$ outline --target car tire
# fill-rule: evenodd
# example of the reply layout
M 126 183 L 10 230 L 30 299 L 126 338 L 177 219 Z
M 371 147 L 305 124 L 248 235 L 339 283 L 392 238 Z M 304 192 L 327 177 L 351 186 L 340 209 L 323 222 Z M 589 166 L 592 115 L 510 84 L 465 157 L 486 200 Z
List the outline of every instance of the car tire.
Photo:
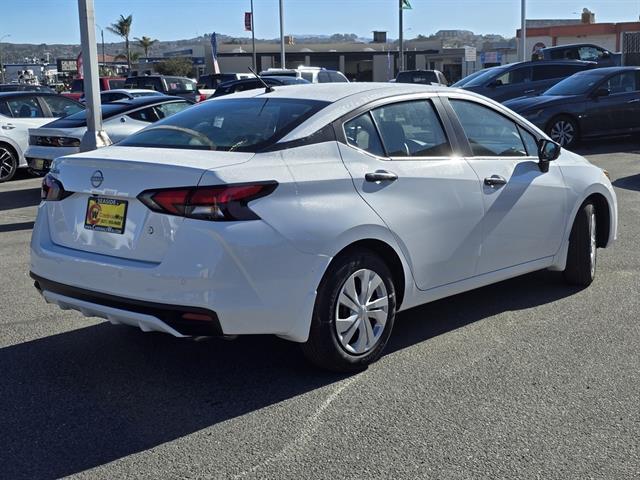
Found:
M 569 116 L 563 115 L 556 117 L 550 121 L 547 127 L 546 132 L 551 138 L 553 140 L 559 144 L 564 148 L 572 148 L 579 142 L 579 128 L 576 120 Z
M 393 328 L 395 317 L 396 298 L 393 278 L 388 267 L 374 252 L 367 250 L 360 250 L 345 253 L 334 259 L 324 276 L 318 289 L 308 341 L 301 346 L 306 358 L 318 367 L 339 372 L 354 372 L 362 370 L 381 356 Z M 368 277 L 371 291 L 366 291 L 362 288 Z
M 595 277 L 597 261 L 597 232 L 596 213 L 594 205 L 590 203 L 586 203 L 580 209 L 575 219 L 570 235 L 566 267 L 564 271 L 564 277 L 567 282 L 571 284 L 585 287 L 590 285 Z
M 15 151 L 10 147 L 4 144 L 0 144 L 0 183 L 6 182 L 12 179 L 17 171 L 18 165 L 18 157 Z

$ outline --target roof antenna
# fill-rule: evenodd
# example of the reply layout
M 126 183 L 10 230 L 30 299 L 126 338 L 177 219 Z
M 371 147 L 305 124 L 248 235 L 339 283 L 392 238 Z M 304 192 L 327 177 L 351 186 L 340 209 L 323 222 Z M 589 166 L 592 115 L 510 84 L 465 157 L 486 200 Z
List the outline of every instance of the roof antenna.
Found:
M 268 85 L 252 67 L 248 67 L 249 71 L 255 75 L 265 88 L 265 93 L 267 93 L 275 91 L 275 90 L 272 86 Z

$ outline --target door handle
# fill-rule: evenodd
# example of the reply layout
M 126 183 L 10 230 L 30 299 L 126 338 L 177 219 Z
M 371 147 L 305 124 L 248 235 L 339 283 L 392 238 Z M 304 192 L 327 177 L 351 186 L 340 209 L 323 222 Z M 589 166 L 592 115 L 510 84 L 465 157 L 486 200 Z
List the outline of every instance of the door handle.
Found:
M 537 90 L 533 89 L 529 89 L 531 90 L 527 90 L 522 93 L 526 94 L 533 93 Z
M 488 177 L 484 179 L 484 184 L 493 188 L 497 186 L 501 186 L 506 184 L 508 182 L 505 178 L 498 175 L 493 175 L 490 177 Z
M 4 130 L 10 130 L 16 128 L 13 124 L 9 123 L 8 123 L 0 127 Z
M 640 98 L 636 99 L 634 99 L 627 102 L 629 104 L 633 103 L 637 103 L 640 102 Z
M 394 173 L 383 170 L 376 170 L 378 171 L 367 173 L 365 175 L 365 180 L 368 182 L 376 182 L 389 181 L 391 182 L 397 180 L 398 176 Z

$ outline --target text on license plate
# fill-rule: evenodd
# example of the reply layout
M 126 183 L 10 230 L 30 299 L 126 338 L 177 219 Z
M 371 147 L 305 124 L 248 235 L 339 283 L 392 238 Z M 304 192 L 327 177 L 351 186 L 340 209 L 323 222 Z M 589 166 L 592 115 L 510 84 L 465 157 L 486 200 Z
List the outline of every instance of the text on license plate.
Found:
M 127 208 L 128 203 L 127 201 L 101 197 L 90 197 L 88 201 L 85 220 L 85 228 L 92 230 L 110 233 L 123 234 L 125 228 Z

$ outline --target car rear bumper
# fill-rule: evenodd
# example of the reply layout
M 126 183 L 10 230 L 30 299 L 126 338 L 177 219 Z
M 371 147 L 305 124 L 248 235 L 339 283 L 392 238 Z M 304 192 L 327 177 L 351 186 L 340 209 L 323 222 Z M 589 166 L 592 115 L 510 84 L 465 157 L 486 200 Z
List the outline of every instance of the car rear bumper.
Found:
M 70 308 L 115 322 L 139 326 L 144 330 L 157 330 L 176 335 L 216 335 L 275 334 L 301 343 L 307 339 L 317 287 L 329 261 L 330 257 L 303 253 L 294 248 L 278 232 L 262 221 L 239 222 L 225 225 L 187 219 L 175 236 L 175 242 L 166 253 L 161 262 L 138 261 L 65 247 L 52 242 L 50 233 L 46 202 L 40 205 L 31 241 L 31 272 L 46 300 L 65 308 Z M 209 314 L 215 320 L 203 331 L 179 321 L 183 313 Z

